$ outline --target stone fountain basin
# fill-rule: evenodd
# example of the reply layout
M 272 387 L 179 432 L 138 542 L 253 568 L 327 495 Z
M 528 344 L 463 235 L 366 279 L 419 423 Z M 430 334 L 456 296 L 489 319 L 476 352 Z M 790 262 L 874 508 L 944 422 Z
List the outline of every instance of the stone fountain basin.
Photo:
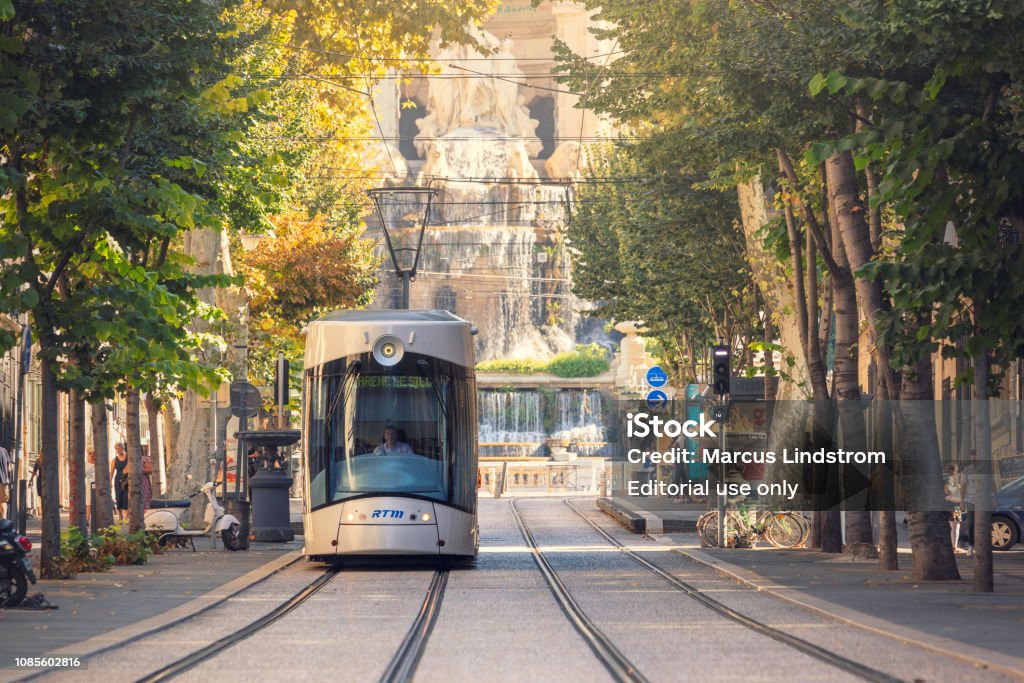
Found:
M 238 439 L 244 441 L 248 445 L 259 447 L 274 447 L 289 446 L 298 442 L 301 438 L 301 434 L 300 430 L 269 430 L 265 431 L 244 431 L 236 432 L 234 436 Z

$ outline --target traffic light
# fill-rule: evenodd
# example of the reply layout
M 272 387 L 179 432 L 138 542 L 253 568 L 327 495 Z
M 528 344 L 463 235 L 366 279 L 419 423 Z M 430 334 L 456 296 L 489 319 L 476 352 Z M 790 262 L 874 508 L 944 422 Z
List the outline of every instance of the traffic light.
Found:
M 729 346 L 725 345 L 716 345 L 712 347 L 712 382 L 713 390 L 716 395 L 723 396 L 730 393 L 730 381 L 731 371 L 730 367 L 731 355 L 731 350 Z

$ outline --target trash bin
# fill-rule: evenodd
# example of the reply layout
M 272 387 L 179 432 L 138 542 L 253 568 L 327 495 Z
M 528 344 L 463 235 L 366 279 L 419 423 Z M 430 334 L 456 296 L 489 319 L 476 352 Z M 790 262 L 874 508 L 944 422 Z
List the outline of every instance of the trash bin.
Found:
M 223 503 L 226 513 L 234 515 L 240 521 L 240 545 L 241 549 L 248 549 L 250 538 L 250 520 L 251 506 L 250 502 L 244 499 L 244 494 L 240 494 L 237 500 L 234 492 L 230 491 L 224 497 Z
M 267 542 L 287 542 L 294 539 L 294 532 L 291 527 L 289 490 L 292 484 L 292 480 L 283 469 L 261 469 L 251 478 L 252 508 L 253 513 L 252 536 L 253 540 Z

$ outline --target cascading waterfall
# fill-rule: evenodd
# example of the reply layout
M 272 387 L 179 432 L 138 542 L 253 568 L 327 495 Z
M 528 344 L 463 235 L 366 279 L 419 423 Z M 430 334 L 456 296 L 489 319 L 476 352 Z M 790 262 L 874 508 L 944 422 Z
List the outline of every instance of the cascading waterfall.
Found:
M 602 398 L 599 392 L 587 389 L 579 391 L 563 390 L 556 394 L 557 421 L 552 437 L 579 443 L 605 442 L 606 438 L 602 412 Z
M 545 437 L 543 426 L 540 395 L 535 392 L 525 392 L 489 391 L 479 391 L 478 399 L 479 421 L 479 442 L 484 443 L 533 443 L 542 442 Z
M 476 338 L 477 361 L 499 358 L 545 358 L 574 348 L 580 304 L 570 294 L 568 281 L 556 277 L 569 271 L 568 254 L 552 248 L 552 242 L 536 229 L 491 223 L 485 225 L 431 226 L 425 230 L 419 265 L 419 274 L 411 289 L 411 308 L 449 310 L 471 321 L 480 331 Z M 385 270 L 381 273 L 380 294 L 375 305 L 379 307 L 396 307 L 399 285 L 392 272 Z M 382 244 L 377 254 L 388 258 Z
M 487 454 L 504 455 L 527 455 L 540 454 L 538 449 L 549 439 L 565 440 L 581 455 L 594 454 L 604 448 L 608 438 L 603 420 L 603 403 L 600 391 L 584 390 L 561 390 L 552 396 L 529 390 L 517 391 L 481 390 L 479 394 L 479 441 L 487 446 Z M 545 430 L 544 417 L 546 413 L 554 416 L 549 432 Z

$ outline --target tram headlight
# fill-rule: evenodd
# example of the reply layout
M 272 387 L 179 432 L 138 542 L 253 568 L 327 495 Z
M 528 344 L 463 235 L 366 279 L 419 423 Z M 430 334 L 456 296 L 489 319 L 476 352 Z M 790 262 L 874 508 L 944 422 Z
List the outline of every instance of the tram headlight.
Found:
M 373 349 L 373 354 L 375 359 L 380 365 L 387 366 L 392 366 L 398 363 L 402 358 L 404 354 L 404 348 L 400 340 L 396 337 L 389 335 L 382 337 L 375 342 Z
M 423 513 L 421 516 L 421 520 L 425 522 L 429 522 L 432 516 L 428 513 Z

